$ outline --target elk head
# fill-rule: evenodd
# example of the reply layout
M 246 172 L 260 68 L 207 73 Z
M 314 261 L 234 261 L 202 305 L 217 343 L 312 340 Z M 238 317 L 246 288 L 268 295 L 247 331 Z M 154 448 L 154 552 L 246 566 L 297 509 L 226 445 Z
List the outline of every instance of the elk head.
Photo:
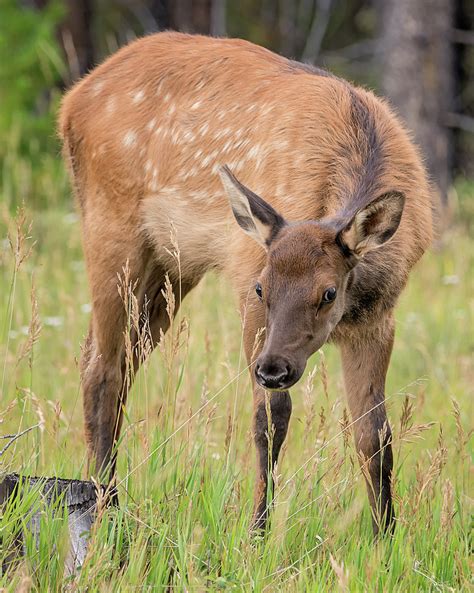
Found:
M 264 346 L 255 363 L 255 376 L 258 383 L 268 390 L 286 390 L 300 379 L 309 357 L 325 343 L 344 314 L 350 272 L 366 254 L 389 241 L 399 226 L 405 201 L 402 193 L 395 191 L 387 192 L 354 211 L 345 211 L 330 219 L 289 223 L 269 204 L 238 181 L 226 167 L 222 167 L 220 174 L 235 218 L 240 227 L 267 251 L 267 261 L 255 286 L 256 293 L 266 309 L 266 329 Z

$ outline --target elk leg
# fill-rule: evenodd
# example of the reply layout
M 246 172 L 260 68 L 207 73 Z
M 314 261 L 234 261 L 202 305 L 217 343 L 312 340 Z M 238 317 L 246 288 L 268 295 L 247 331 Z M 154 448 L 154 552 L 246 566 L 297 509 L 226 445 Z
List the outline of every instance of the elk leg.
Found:
M 253 519 L 252 524 L 254 530 L 264 530 L 267 524 L 270 506 L 269 499 L 272 495 L 274 486 L 273 471 L 278 460 L 279 454 L 287 433 L 292 407 L 291 399 L 288 391 L 276 392 L 267 392 L 263 388 L 256 384 L 254 373 L 254 363 L 261 350 L 263 339 L 257 345 L 255 341 L 258 329 L 265 326 L 263 309 L 260 303 L 250 300 L 246 295 L 241 300 L 241 309 L 244 322 L 244 347 L 252 379 L 254 402 L 254 414 L 253 425 L 256 450 L 256 477 Z M 267 410 L 271 411 L 268 419 Z M 268 398 L 266 402 L 266 393 Z
M 291 399 L 288 391 L 276 392 L 268 392 L 269 401 L 265 402 L 265 390 L 255 385 L 254 390 L 254 436 L 257 458 L 257 470 L 254 505 L 253 526 L 254 530 L 261 530 L 266 527 L 269 513 L 270 501 L 273 495 L 274 482 L 273 477 L 273 471 L 278 460 L 279 454 L 287 433 L 292 407 Z M 267 413 L 268 408 L 270 412 L 270 420 Z
M 381 532 L 392 532 L 394 527 L 394 515 L 391 490 L 391 477 L 393 464 L 391 431 L 388 423 L 385 406 L 385 381 L 393 345 L 394 333 L 393 320 L 391 316 L 375 329 L 362 335 L 358 339 L 340 343 L 345 386 L 348 402 L 352 417 L 356 450 L 359 456 L 366 480 L 372 515 L 374 534 Z

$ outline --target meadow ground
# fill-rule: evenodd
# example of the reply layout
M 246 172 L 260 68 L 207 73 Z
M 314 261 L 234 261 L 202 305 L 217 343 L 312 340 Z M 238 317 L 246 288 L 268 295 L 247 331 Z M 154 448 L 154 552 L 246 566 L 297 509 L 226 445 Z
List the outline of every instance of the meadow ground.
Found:
M 1 591 L 184 591 L 301 592 L 356 591 L 399 592 L 471 590 L 470 537 L 472 506 L 469 441 L 473 408 L 473 267 L 474 185 L 458 182 L 455 221 L 438 248 L 427 255 L 415 271 L 397 309 L 397 333 L 386 393 L 394 440 L 397 526 L 394 539 L 373 544 L 365 487 L 352 442 L 337 350 L 329 345 L 311 359 L 304 379 L 292 391 L 294 409 L 288 438 L 276 473 L 275 509 L 270 532 L 264 540 L 249 536 L 255 458 L 251 435 L 251 392 L 241 347 L 240 322 L 235 302 L 225 281 L 210 275 L 187 299 L 166 341 L 139 373 L 128 403 L 118 468 L 121 508 L 105 511 L 91 536 L 89 555 L 81 571 L 71 578 L 63 572 L 67 547 L 64 519 L 45 519 L 38 551 L 29 540 L 27 557 L 14 570 L 0 576 Z M 51 208 L 38 211 L 26 209 L 19 228 L 22 239 L 17 247 L 17 224 L 8 205 L 6 186 L 1 197 L 0 289 L 0 435 L 35 427 L 0 454 L 0 474 L 20 470 L 23 474 L 83 478 L 85 462 L 78 364 L 81 346 L 87 327 L 90 307 L 77 216 L 57 198 L 66 186 L 52 183 Z M 5 511 L 0 519 L 0 566 L 25 505 Z M 9 440 L 0 440 L 0 450 Z

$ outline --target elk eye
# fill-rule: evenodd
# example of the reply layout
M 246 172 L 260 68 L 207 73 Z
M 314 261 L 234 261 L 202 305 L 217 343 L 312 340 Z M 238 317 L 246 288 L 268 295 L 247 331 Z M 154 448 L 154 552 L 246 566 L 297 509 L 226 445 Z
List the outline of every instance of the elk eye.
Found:
M 255 286 L 255 291 L 260 301 L 262 301 L 263 295 L 262 287 L 260 283 L 257 282 Z
M 337 291 L 335 287 L 331 287 L 324 292 L 322 300 L 323 303 L 330 303 L 334 301 L 336 297 Z

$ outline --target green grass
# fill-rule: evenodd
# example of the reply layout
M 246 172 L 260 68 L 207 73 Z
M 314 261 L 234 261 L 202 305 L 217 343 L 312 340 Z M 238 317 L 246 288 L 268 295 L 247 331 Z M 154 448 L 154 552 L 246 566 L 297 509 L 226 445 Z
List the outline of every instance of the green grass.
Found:
M 72 577 L 63 573 L 67 544 L 64 519 L 44 516 L 39 549 L 30 538 L 25 559 L 14 570 L 0 576 L 0 586 L 6 590 L 71 591 L 363 591 L 468 591 L 472 585 L 469 559 L 471 502 L 469 434 L 472 426 L 473 366 L 473 244 L 469 237 L 473 219 L 474 185 L 459 181 L 455 221 L 436 250 L 428 254 L 414 272 L 397 310 L 397 337 L 387 384 L 387 403 L 394 436 L 397 527 L 393 540 L 373 544 L 365 488 L 350 437 L 341 435 L 347 416 L 337 350 L 329 345 L 311 359 L 308 374 L 292 391 L 294 409 L 289 434 L 278 469 L 275 510 L 268 538 L 257 540 L 249 535 L 254 469 L 251 427 L 252 396 L 241 348 L 240 324 L 236 303 L 224 281 L 210 275 L 188 298 L 179 315 L 189 320 L 189 334 L 181 335 L 181 348 L 168 366 L 158 348 L 138 377 L 129 401 L 119 458 L 121 508 L 105 512 L 91 535 L 89 555 L 81 571 Z M 6 239 L 8 229 L 15 245 L 15 222 L 5 206 L 2 211 L 0 254 L 0 434 L 17 433 L 31 426 L 38 426 L 14 442 L 0 458 L 0 473 L 19 470 L 23 474 L 83 478 L 85 466 L 78 360 L 88 321 L 88 291 L 81 251 L 78 221 L 72 212 L 57 206 L 48 211 L 26 211 L 23 232 L 33 223 L 22 251 L 32 250 L 15 271 L 15 258 Z M 0 522 L 0 566 L 17 519 L 25 516 L 38 498 L 34 492 L 16 506 L 4 510 Z M 59 194 L 66 189 L 60 178 L 50 203 L 60 204 Z M 31 324 L 32 316 L 32 286 L 38 321 Z

